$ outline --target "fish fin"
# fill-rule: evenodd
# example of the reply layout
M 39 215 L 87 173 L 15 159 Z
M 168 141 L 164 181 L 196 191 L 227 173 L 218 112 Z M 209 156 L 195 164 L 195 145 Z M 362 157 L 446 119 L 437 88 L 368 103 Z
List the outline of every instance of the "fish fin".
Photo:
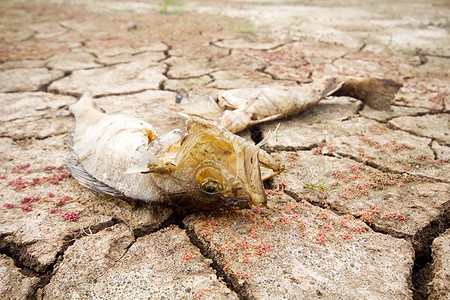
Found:
M 280 163 L 279 163 L 269 154 L 265 151 L 261 149 L 259 153 L 259 162 L 261 170 L 261 180 L 264 181 L 277 175 L 281 173 L 285 170 L 285 168 L 284 164 Z
M 147 145 L 141 145 L 132 153 L 131 163 L 128 169 L 124 172 L 125 174 L 140 173 L 144 173 L 149 172 L 150 168 L 149 166 L 156 166 L 161 167 L 162 165 L 161 161 L 159 161 L 153 152 L 149 150 Z
M 265 144 L 272 138 L 276 135 L 278 130 L 280 126 L 280 123 L 278 123 L 274 131 L 270 130 L 269 131 L 264 138 L 256 144 L 257 147 L 261 147 Z
M 148 145 L 141 145 L 136 149 L 132 155 L 132 161 L 129 168 L 124 173 L 170 173 L 173 169 L 171 164 L 175 156 L 176 151 L 187 133 L 179 129 L 175 129 L 155 139 Z
M 122 193 L 107 185 L 99 181 L 87 172 L 84 168 L 79 162 L 77 157 L 74 155 L 65 160 L 65 165 L 70 174 L 82 185 L 90 189 L 98 191 L 112 196 L 125 198 L 125 197 Z
M 66 143 L 67 146 L 71 149 L 75 148 L 74 147 L 74 138 L 73 133 L 70 133 L 67 138 Z
M 173 129 L 173 130 L 155 139 L 148 145 L 148 149 L 151 151 L 158 157 L 162 154 L 167 151 L 168 148 L 175 144 L 180 143 L 185 137 L 187 133 L 185 131 L 178 129 Z
M 344 78 L 344 83 L 342 87 L 334 92 L 333 95 L 338 96 L 349 96 L 360 100 L 365 104 L 372 108 L 379 110 L 390 110 L 391 106 L 391 102 L 394 98 L 399 89 L 403 86 L 403 84 L 389 79 L 369 78 Z
M 253 120 L 250 121 L 249 124 L 251 126 L 266 122 L 267 122 L 279 119 L 285 117 L 283 114 L 276 114 L 271 116 L 259 119 Z
M 341 89 L 344 84 L 345 81 L 343 80 L 339 80 L 336 78 L 324 78 L 323 81 L 324 88 L 320 96 L 320 99 L 322 99 L 331 95 L 340 89 Z
M 219 106 L 224 109 L 227 110 L 232 110 L 239 109 L 239 107 L 233 104 L 229 101 L 226 99 L 234 96 L 230 93 L 226 96 L 223 95 L 227 93 L 227 91 L 223 91 L 225 92 L 221 92 L 218 97 L 219 101 Z

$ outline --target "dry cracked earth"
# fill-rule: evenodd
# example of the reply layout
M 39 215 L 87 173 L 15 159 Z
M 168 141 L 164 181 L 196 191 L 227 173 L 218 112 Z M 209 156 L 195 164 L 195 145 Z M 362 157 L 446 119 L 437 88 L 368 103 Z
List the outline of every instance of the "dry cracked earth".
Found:
M 249 1 L 10 1 L 0 2 L 0 188 L 0 293 L 3 299 L 434 299 L 450 299 L 450 254 L 449 137 L 450 4 L 446 0 L 416 1 Z M 389 112 L 374 111 L 353 98 L 332 97 L 300 115 L 281 120 L 277 134 L 263 147 L 286 165 L 286 171 L 267 183 L 268 207 L 229 212 L 184 214 L 168 206 L 152 205 L 109 197 L 83 188 L 67 174 L 62 162 L 71 154 L 64 141 L 75 124 L 67 109 L 85 91 L 91 90 L 104 112 L 134 115 L 153 124 L 159 133 L 186 126 L 183 118 L 168 108 L 178 91 L 214 95 L 225 89 L 266 85 L 287 87 L 306 84 L 327 75 L 390 78 L 404 83 Z M 259 142 L 276 122 L 252 128 L 241 135 Z

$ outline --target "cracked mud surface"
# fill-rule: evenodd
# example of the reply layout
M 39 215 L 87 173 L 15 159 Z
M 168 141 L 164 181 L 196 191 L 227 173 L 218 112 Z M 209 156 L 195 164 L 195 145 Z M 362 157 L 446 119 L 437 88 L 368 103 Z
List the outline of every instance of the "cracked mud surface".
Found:
M 450 213 L 449 63 L 449 3 L 440 0 L 386 3 L 377 0 L 340 2 L 334 1 L 186 1 L 168 5 L 169 14 L 160 13 L 160 1 L 104 1 L 63 4 L 58 2 L 4 1 L 0 4 L 0 162 L 0 270 L 0 294 L 12 299 L 143 298 L 232 299 L 357 299 L 447 299 L 449 276 L 448 266 Z M 97 105 L 107 112 L 130 114 L 153 124 L 159 134 L 184 126 L 185 120 L 168 108 L 178 91 L 215 96 L 220 90 L 264 85 L 290 87 L 331 75 L 368 76 L 394 79 L 404 83 L 389 112 L 374 111 L 353 98 L 331 97 L 300 115 L 255 127 L 242 133 L 243 137 L 259 141 L 280 122 L 276 135 L 263 147 L 284 164 L 287 170 L 266 184 L 269 204 L 265 208 L 213 214 L 182 214 L 172 208 L 112 198 L 81 187 L 61 166 L 70 153 L 65 141 L 75 122 L 66 109 L 86 90 L 92 90 Z

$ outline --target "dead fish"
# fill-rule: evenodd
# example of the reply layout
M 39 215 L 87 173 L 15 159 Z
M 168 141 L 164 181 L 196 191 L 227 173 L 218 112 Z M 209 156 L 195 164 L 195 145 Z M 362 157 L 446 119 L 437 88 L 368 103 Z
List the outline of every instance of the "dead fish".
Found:
M 195 95 L 190 97 L 179 95 L 175 103 L 171 105 L 172 109 L 186 115 L 193 115 L 216 122 L 220 127 L 225 128 L 234 133 L 240 132 L 249 126 L 297 114 L 313 106 L 323 99 L 331 95 L 353 97 L 362 101 L 369 106 L 381 110 L 389 110 L 391 102 L 401 85 L 391 80 L 371 78 L 357 78 L 336 77 L 332 78 L 324 78 L 316 82 L 293 88 L 279 88 L 269 87 L 233 89 L 222 92 L 218 95 L 217 100 L 211 97 L 199 96 Z
M 265 205 L 266 197 L 262 181 L 280 173 L 284 168 L 258 146 L 207 121 L 192 116 L 187 122 L 187 131 L 177 129 L 158 137 L 151 124 L 127 115 L 108 115 L 97 109 L 90 94 L 86 93 L 75 103 L 69 109 L 76 119 L 75 129 L 69 140 L 69 145 L 73 151 L 74 156 L 66 160 L 66 166 L 73 177 L 86 187 L 115 196 L 130 198 L 155 203 L 170 203 L 178 207 L 196 210 L 214 210 L 244 208 Z

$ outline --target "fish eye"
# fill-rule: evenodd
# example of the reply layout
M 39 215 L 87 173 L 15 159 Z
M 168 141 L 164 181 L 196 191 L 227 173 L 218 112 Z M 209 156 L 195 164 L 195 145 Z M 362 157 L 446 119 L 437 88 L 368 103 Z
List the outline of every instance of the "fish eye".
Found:
M 210 194 L 217 193 L 222 191 L 225 189 L 224 184 L 224 177 L 221 171 L 216 167 L 210 164 L 199 167 L 196 172 L 195 180 L 198 187 L 201 191 Z
M 201 190 L 206 192 L 209 193 L 215 193 L 223 190 L 223 188 L 221 184 L 216 180 L 212 179 L 206 179 L 201 183 L 200 188 Z

